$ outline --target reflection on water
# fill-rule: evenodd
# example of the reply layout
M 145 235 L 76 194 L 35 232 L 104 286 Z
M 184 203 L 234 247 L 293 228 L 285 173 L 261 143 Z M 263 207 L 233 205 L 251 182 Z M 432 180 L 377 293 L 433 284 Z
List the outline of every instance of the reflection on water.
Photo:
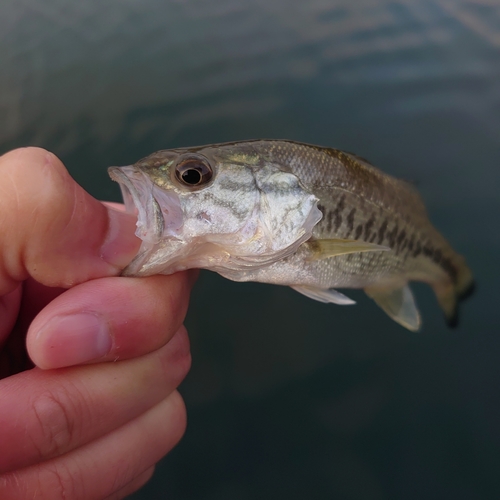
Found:
M 463 306 L 461 328 L 449 332 L 429 290 L 423 286 L 414 287 L 425 320 L 422 334 L 410 334 L 394 324 L 361 294 L 353 293 L 357 307 L 326 306 L 309 300 L 288 289 L 256 284 L 235 284 L 205 272 L 195 291 L 187 323 L 191 334 L 194 366 L 182 388 L 189 411 L 189 429 L 183 442 L 159 467 L 152 483 L 133 498 L 226 499 L 266 498 L 371 499 L 402 498 L 493 498 L 498 495 L 498 361 L 499 353 L 497 291 L 499 237 L 492 220 L 498 211 L 500 111 L 500 4 L 492 0 L 336 0 L 286 1 L 236 0 L 196 1 L 122 0 L 76 2 L 4 0 L 0 6 L 0 152 L 29 143 L 52 149 L 65 161 L 75 178 L 97 197 L 118 199 L 118 190 L 107 178 L 107 165 L 127 164 L 155 150 L 178 146 L 259 137 L 287 138 L 343 148 L 365 156 L 388 172 L 415 182 L 426 201 L 432 219 L 458 250 L 466 255 L 479 283 L 479 293 Z

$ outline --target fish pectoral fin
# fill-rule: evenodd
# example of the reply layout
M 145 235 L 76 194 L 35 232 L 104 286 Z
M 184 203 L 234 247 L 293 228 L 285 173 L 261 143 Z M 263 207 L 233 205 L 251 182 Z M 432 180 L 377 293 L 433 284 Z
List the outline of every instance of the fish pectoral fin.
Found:
M 420 314 L 418 310 L 412 293 L 408 285 L 398 288 L 390 288 L 371 286 L 364 289 L 367 295 L 373 299 L 392 319 L 411 331 L 415 331 L 419 330 L 421 323 Z
M 362 252 L 383 251 L 391 251 L 389 247 L 384 246 L 359 240 L 343 239 L 318 239 L 308 241 L 307 243 L 310 253 L 309 260 L 320 260 L 346 254 Z
M 340 305 L 352 305 L 356 303 L 355 301 L 351 299 L 339 292 L 334 289 L 322 289 L 313 287 L 305 286 L 291 286 L 291 288 L 304 295 L 314 300 L 326 303 L 334 303 Z

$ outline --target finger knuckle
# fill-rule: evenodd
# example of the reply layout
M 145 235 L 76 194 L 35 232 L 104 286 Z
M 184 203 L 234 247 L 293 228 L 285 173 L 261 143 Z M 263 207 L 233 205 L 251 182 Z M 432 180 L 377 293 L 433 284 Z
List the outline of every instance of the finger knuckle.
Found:
M 55 463 L 47 463 L 37 468 L 36 479 L 38 484 L 36 489 L 41 492 L 41 498 L 44 500 L 54 500 L 81 499 L 85 498 L 85 486 L 78 468 L 72 468 L 62 460 Z
M 31 409 L 35 418 L 35 424 L 29 433 L 32 442 L 40 457 L 45 459 L 49 457 L 59 456 L 73 447 L 73 443 L 77 441 L 78 432 L 79 433 L 76 416 L 80 419 L 85 412 L 85 405 L 78 402 L 80 398 L 78 393 L 74 391 L 70 394 L 69 391 L 59 388 L 58 393 L 46 392 L 40 394 L 31 401 Z
M 43 464 L 18 471 L 5 474 L 0 476 L 0 498 L 3 500 L 22 500 L 27 499 L 50 500 L 85 499 L 85 494 L 84 485 L 78 472 L 72 470 L 62 462 L 49 462 Z

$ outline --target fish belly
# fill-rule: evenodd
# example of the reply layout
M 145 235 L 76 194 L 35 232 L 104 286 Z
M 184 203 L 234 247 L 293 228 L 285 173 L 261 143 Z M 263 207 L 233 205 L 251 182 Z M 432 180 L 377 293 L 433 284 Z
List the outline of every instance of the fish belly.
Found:
M 321 260 L 312 260 L 310 255 L 305 248 L 300 247 L 294 255 L 261 268 L 254 268 L 234 273 L 225 269 L 215 269 L 220 274 L 234 281 L 253 281 L 290 286 L 307 286 L 323 289 L 336 288 L 362 288 L 377 283 L 405 279 L 403 275 L 405 269 L 404 264 L 400 259 L 388 257 L 386 254 L 391 252 L 374 252 L 356 253 L 338 256 Z

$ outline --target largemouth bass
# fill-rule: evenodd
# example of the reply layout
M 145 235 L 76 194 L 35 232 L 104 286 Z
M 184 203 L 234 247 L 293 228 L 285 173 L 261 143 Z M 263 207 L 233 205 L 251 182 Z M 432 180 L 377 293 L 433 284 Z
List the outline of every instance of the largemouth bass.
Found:
M 145 276 L 155 274 L 168 274 L 191 268 L 210 269 L 233 281 L 254 281 L 290 286 L 302 294 L 319 301 L 340 304 L 355 303 L 335 288 L 362 288 L 393 319 L 410 330 L 419 330 L 421 319 L 408 283 L 413 280 L 429 283 L 450 324 L 456 319 L 457 301 L 472 287 L 472 275 L 463 257 L 456 253 L 429 221 L 421 198 L 412 186 L 382 172 L 358 156 L 338 150 L 283 140 L 254 140 L 158 151 L 130 166 L 109 168 L 110 177 L 120 184 L 126 208 L 138 216 L 136 235 L 143 240 L 139 253 L 122 274 L 128 276 Z

